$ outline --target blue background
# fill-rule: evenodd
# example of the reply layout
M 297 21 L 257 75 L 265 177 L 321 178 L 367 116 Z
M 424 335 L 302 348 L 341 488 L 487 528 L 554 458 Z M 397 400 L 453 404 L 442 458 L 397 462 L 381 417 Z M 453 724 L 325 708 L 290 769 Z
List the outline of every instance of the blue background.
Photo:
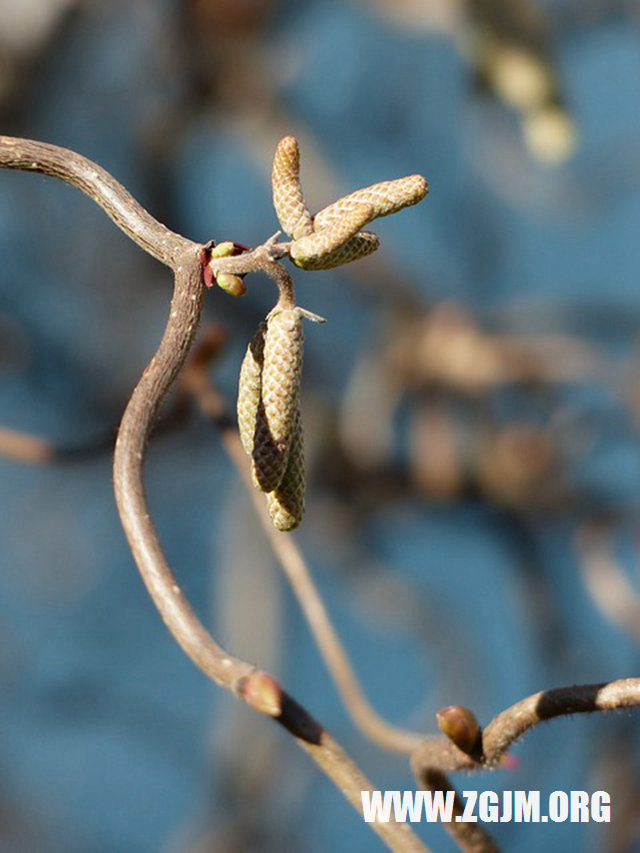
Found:
M 70 5 L 44 42 L 15 53 L 15 87 L 4 94 L 2 132 L 56 142 L 98 161 L 167 225 L 196 240 L 229 239 L 255 246 L 278 228 L 270 198 L 270 160 L 279 137 L 292 132 L 301 140 L 303 180 L 315 209 L 356 187 L 418 171 L 432 186 L 427 201 L 379 224 L 383 247 L 374 258 L 340 271 L 295 274 L 299 302 L 328 319 L 326 326 L 308 326 L 303 394 L 310 473 L 307 517 L 298 538 L 375 709 L 398 724 L 434 733 L 436 709 L 453 702 L 472 706 L 481 722 L 539 688 L 633 676 L 638 662 L 637 639 L 607 618 L 585 587 L 574 537 L 583 524 L 606 516 L 621 570 L 637 588 L 638 434 L 631 407 L 640 311 L 639 33 L 637 16 L 604 3 L 581 16 L 569 0 L 536 4 L 550 17 L 549 57 L 579 140 L 575 155 L 556 167 L 537 161 L 523 142 L 520 117 L 480 86 L 454 31 L 424 26 L 424 9 L 404 23 L 389 18 L 385 2 L 116 3 Z M 382 850 L 382 844 L 284 733 L 209 684 L 172 642 L 143 589 L 119 525 L 111 489 L 110 452 L 106 450 L 42 468 L 0 460 L 0 849 L 9 851 Z M 169 273 L 129 242 L 87 198 L 50 178 L 6 172 L 0 174 L 0 406 L 2 424 L 73 448 L 111 441 L 130 390 L 153 352 L 166 318 L 171 285 Z M 613 370 L 587 383 L 558 383 L 551 392 L 491 390 L 480 407 L 488 423 L 528 420 L 561 428 L 563 501 L 541 508 L 525 497 L 515 508 L 491 499 L 480 482 L 441 502 L 412 486 L 407 424 L 425 389 L 404 389 L 394 415 L 391 455 L 360 475 L 339 479 L 335 435 L 354 365 L 382 350 L 391 318 L 419 314 L 447 300 L 466 306 L 483 329 L 525 334 L 570 333 L 596 349 Z M 324 723 L 381 789 L 414 788 L 406 760 L 370 745 L 353 727 L 251 514 L 250 506 L 211 426 L 194 414 L 180 427 L 157 434 L 148 453 L 148 493 L 163 543 L 190 599 L 224 646 L 276 673 L 288 690 Z M 613 825 L 499 825 L 494 834 L 505 850 L 639 850 L 638 716 L 630 713 L 552 721 L 515 746 L 518 769 L 454 780 L 464 789 L 608 789 L 614 798 Z M 215 379 L 232 401 L 242 351 L 275 297 L 271 283 L 257 277 L 243 301 L 208 293 L 205 319 L 225 327 L 228 340 Z M 439 826 L 419 829 L 435 851 L 455 849 Z M 364 432 L 378 429 L 376 406 L 361 423 Z M 472 433 L 482 427 L 474 400 L 472 420 L 461 427 Z

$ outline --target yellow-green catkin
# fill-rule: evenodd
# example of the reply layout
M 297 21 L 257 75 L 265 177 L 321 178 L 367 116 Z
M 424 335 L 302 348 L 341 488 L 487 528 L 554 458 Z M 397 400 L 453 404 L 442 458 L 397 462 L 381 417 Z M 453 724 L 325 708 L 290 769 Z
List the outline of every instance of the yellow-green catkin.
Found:
M 261 376 L 264 357 L 264 336 L 267 324 L 262 321 L 254 337 L 248 346 L 242 364 L 240 372 L 237 406 L 237 414 L 240 437 L 243 448 L 248 455 L 253 454 L 257 414 L 260 402 Z
M 313 230 L 311 216 L 305 204 L 300 183 L 299 170 L 299 148 L 297 140 L 291 136 L 286 136 L 279 142 L 274 157 L 272 176 L 273 201 L 278 219 L 284 231 L 294 239 L 310 234 Z
M 290 257 L 296 265 L 304 269 L 328 269 L 357 259 L 375 250 L 379 246 L 378 236 L 359 231 L 366 223 L 370 222 L 374 215 L 373 208 L 369 205 L 353 203 L 341 218 L 335 220 L 328 226 L 293 242 L 290 251 Z
M 264 340 L 264 351 L 259 405 L 256 420 L 256 428 L 253 452 L 254 476 L 263 492 L 272 492 L 284 476 L 296 421 L 303 356 L 303 333 L 301 313 L 296 309 L 282 309 L 277 307 L 268 315 Z
M 397 179 L 378 183 L 358 190 L 336 201 L 316 214 L 313 221 L 314 229 L 317 231 L 331 226 L 335 223 L 342 220 L 354 210 L 364 205 L 368 206 L 373 210 L 369 221 L 395 213 L 408 206 L 414 205 L 424 198 L 428 192 L 428 184 L 423 176 L 416 174 Z
M 267 495 L 268 509 L 273 524 L 279 531 L 290 531 L 299 526 L 304 516 L 305 504 L 305 480 L 304 447 L 302 425 L 299 410 L 296 408 L 295 421 L 286 469 L 280 482 L 276 489 Z

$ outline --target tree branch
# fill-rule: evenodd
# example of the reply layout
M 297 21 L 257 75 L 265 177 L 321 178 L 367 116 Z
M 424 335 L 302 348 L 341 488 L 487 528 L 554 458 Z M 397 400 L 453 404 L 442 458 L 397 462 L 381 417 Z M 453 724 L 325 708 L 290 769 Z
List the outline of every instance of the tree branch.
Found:
M 50 144 L 28 139 L 0 136 L 0 167 L 40 173 L 57 178 L 78 188 L 100 206 L 122 231 L 149 254 L 169 266 L 174 268 L 176 261 L 184 251 L 197 245 L 169 229 L 148 213 L 118 181 L 100 166 L 76 152 Z
M 75 152 L 43 143 L 2 136 L 0 140 L 0 167 L 45 173 L 72 184 L 91 197 L 136 244 L 174 270 L 174 291 L 169 317 L 160 345 L 133 392 L 122 419 L 114 456 L 114 484 L 120 517 L 142 578 L 168 629 L 192 661 L 219 685 L 226 688 L 257 710 L 279 722 L 312 757 L 360 813 L 362 808 L 360 792 L 373 787 L 330 735 L 267 674 L 228 653 L 216 643 L 184 597 L 163 552 L 146 501 L 143 478 L 146 443 L 159 406 L 178 373 L 188 353 L 199 319 L 204 288 L 203 265 L 207 262 L 206 248 L 175 234 L 149 215 L 113 177 L 100 167 Z M 255 251 L 242 255 L 233 271 L 249 272 L 259 270 L 268 273 L 278 284 L 282 299 L 288 299 L 292 287 L 290 276 L 274 259 L 273 238 Z M 370 825 L 392 850 L 402 853 L 428 853 L 427 849 L 407 825 L 390 822 Z
M 447 737 L 433 736 L 425 739 L 411 757 L 412 769 L 420 784 L 427 789 L 440 790 L 452 787 L 446 775 L 448 772 L 493 769 L 499 766 L 508 749 L 527 732 L 545 720 L 577 713 L 588 713 L 640 706 L 640 678 L 629 678 L 590 685 L 565 687 L 539 692 L 516 703 L 496 716 L 479 734 L 477 742 L 466 753 Z M 477 824 L 473 832 L 467 824 L 453 823 L 445 825 L 466 853 L 491 853 L 497 848 L 486 833 L 477 833 L 480 828 Z

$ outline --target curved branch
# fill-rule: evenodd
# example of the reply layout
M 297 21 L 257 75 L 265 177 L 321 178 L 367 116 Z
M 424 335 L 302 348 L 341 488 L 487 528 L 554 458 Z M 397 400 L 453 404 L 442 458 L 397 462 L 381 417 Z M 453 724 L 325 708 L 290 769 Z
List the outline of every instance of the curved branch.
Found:
M 588 713 L 640 706 L 640 678 L 628 678 L 599 684 L 565 687 L 539 692 L 520 701 L 500 713 L 482 730 L 478 741 L 469 753 L 465 753 L 448 738 L 433 736 L 425 739 L 411 757 L 412 770 L 422 787 L 433 790 L 453 789 L 446 774 L 450 772 L 493 769 L 499 766 L 508 749 L 522 736 L 541 722 L 557 717 L 580 713 Z M 496 848 L 489 836 L 478 825 L 452 822 L 446 826 L 465 853 L 493 853 Z
M 143 482 L 143 466 L 145 446 L 157 409 L 183 363 L 194 335 L 199 316 L 203 290 L 201 256 L 198 252 L 187 252 L 177 268 L 175 290 L 167 326 L 158 349 L 133 393 L 122 420 L 114 457 L 114 481 L 119 512 L 128 540 L 146 586 L 167 627 L 192 661 L 214 681 L 285 727 L 335 783 L 355 808 L 361 810 L 361 791 L 373 787 L 329 734 L 268 675 L 257 670 L 251 665 L 230 655 L 215 642 L 184 597 L 164 554 L 148 511 Z M 405 824 L 376 823 L 371 826 L 393 850 L 410 852 L 427 850 Z
M 160 345 L 133 392 L 122 419 L 114 454 L 114 483 L 118 508 L 125 532 L 143 580 L 168 629 L 186 653 L 207 676 L 286 728 L 337 786 L 351 804 L 361 813 L 361 791 L 374 788 L 329 734 L 267 674 L 228 653 L 216 643 L 184 597 L 163 552 L 147 507 L 143 477 L 146 442 L 159 406 L 183 364 L 191 344 L 199 321 L 204 286 L 203 271 L 207 249 L 170 231 L 147 213 L 117 181 L 100 167 L 75 152 L 36 141 L 0 136 L 0 167 L 40 172 L 62 179 L 88 194 L 134 242 L 175 271 L 175 283 L 170 315 Z M 247 272 L 259 269 L 274 277 L 283 299 L 292 298 L 291 280 L 286 271 L 279 273 L 272 248 L 273 240 L 242 257 Z M 407 824 L 373 823 L 371 828 L 397 853 L 429 853 Z
M 589 685 L 563 687 L 539 692 L 520 701 L 500 713 L 482 730 L 479 748 L 472 754 L 464 753 L 447 738 L 435 736 L 426 739 L 414 753 L 411 760 L 414 773 L 420 774 L 424 768 L 434 767 L 443 772 L 468 771 L 498 767 L 507 750 L 521 737 L 541 722 L 557 717 L 581 713 L 592 713 L 640 706 L 640 678 L 628 678 L 619 680 Z
M 42 173 L 59 179 L 76 187 L 101 206 L 117 226 L 145 251 L 166 265 L 173 267 L 178 257 L 186 250 L 197 246 L 193 242 L 170 230 L 148 213 L 116 179 L 96 163 L 69 149 L 33 140 L 0 135 L 0 168 L 12 169 Z

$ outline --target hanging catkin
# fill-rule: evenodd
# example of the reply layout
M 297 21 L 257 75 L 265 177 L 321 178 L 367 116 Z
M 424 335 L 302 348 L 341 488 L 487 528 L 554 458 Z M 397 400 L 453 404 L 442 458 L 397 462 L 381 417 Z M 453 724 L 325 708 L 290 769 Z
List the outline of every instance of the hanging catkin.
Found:
M 296 427 L 303 352 L 302 312 L 298 309 L 283 309 L 276 307 L 262 324 L 248 348 L 241 366 L 237 409 L 240 435 L 244 450 L 251 457 L 253 479 L 261 490 L 268 493 L 276 489 L 282 480 L 289 458 L 289 453 Z
M 287 465 L 281 481 L 277 488 L 267 495 L 269 513 L 275 527 L 282 531 L 289 531 L 299 526 L 304 515 L 305 503 L 305 473 L 303 435 L 300 413 L 296 407 L 294 427 Z
M 239 433 L 243 448 L 248 455 L 252 455 L 254 447 L 254 440 L 256 425 L 256 419 L 260 401 L 261 378 L 264 355 L 264 336 L 266 328 L 266 323 L 262 322 L 247 348 L 240 371 L 237 410 Z
M 256 429 L 256 445 L 254 449 L 254 462 L 258 448 L 257 440 L 260 432 L 265 433 L 260 436 L 263 442 L 271 471 L 265 473 L 269 477 L 261 476 L 263 471 L 256 471 L 258 481 L 263 491 L 269 492 L 277 487 L 285 471 L 296 419 L 303 358 L 303 332 L 301 314 L 297 309 L 281 309 L 277 307 L 268 315 L 264 346 L 264 358 L 261 387 L 261 405 L 258 410 Z

